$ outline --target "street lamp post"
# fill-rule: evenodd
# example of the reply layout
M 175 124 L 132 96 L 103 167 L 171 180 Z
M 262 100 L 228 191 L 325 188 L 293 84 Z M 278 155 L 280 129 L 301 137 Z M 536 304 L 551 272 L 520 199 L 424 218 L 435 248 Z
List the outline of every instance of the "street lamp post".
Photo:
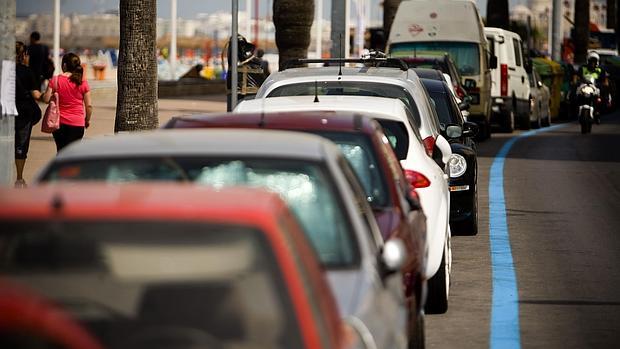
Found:
M 238 0 L 232 0 L 232 13 L 231 36 L 231 43 L 230 62 L 229 71 L 231 82 L 230 90 L 231 95 L 230 112 L 234 109 L 237 103 L 237 94 L 238 76 L 237 72 L 238 56 L 237 57 L 238 49 L 238 42 L 237 38 L 238 32 Z
M 171 31 L 170 54 L 169 60 L 170 64 L 170 70 L 171 80 L 176 80 L 177 43 L 177 0 L 171 0 Z
M 60 60 L 60 0 L 54 0 L 54 26 L 53 41 L 54 49 L 53 56 L 55 69 L 55 73 L 61 73 Z

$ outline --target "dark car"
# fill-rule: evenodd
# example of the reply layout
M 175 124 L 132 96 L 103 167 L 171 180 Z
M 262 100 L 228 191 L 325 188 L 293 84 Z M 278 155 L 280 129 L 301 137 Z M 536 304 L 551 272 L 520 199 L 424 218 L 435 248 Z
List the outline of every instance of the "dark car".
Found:
M 434 102 L 443 135 L 450 143 L 453 154 L 449 162 L 450 168 L 450 190 L 451 194 L 450 221 L 452 232 L 457 234 L 476 235 L 478 230 L 477 217 L 477 149 L 473 137 L 477 132 L 477 125 L 473 123 L 464 121 L 460 110 L 453 95 L 445 81 L 426 79 L 420 79 Z
M 369 116 L 345 112 L 303 112 L 283 113 L 249 113 L 175 117 L 166 124 L 164 128 L 259 128 L 308 132 L 327 138 L 338 145 L 356 173 L 365 191 L 384 239 L 399 238 L 405 243 L 408 253 L 408 259 L 403 270 L 405 293 L 409 306 L 412 323 L 410 327 L 411 331 L 424 329 L 415 324 L 423 309 L 422 298 L 426 283 L 423 276 L 425 261 L 424 255 L 426 234 L 426 220 L 414 190 L 409 184 L 380 124 Z
M 465 88 L 462 84 L 463 80 L 455 64 L 447 53 L 443 55 L 424 56 L 401 58 L 411 68 L 425 68 L 433 70 L 439 70 L 443 73 L 448 74 L 451 78 L 454 90 L 458 98 L 462 100 L 467 96 L 467 92 Z M 419 78 L 425 78 L 422 75 L 418 74 Z

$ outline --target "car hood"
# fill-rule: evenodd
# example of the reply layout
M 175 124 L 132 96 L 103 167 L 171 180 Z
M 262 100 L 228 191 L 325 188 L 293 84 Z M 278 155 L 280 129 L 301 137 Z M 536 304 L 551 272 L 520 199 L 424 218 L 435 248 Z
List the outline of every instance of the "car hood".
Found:
M 362 279 L 362 274 L 361 270 L 328 270 L 327 275 L 329 284 L 338 304 L 339 310 L 342 317 L 356 314 L 361 297 L 362 289 L 361 285 Z

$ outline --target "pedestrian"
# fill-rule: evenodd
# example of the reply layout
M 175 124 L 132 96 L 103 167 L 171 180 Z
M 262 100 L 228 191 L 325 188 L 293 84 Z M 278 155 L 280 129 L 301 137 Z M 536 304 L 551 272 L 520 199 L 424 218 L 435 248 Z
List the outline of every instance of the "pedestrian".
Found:
M 28 53 L 30 57 L 30 68 L 34 73 L 39 87 L 42 83 L 53 75 L 53 63 L 51 62 L 49 50 L 48 46 L 40 43 L 41 36 L 39 32 L 35 31 L 30 34 L 30 44 L 28 47 Z M 37 90 L 41 90 L 40 86 Z
M 70 143 L 83 138 L 85 128 L 89 127 L 92 113 L 91 96 L 88 82 L 84 78 L 84 74 L 79 57 L 73 53 L 68 53 L 63 56 L 61 66 L 63 73 L 53 77 L 50 81 L 43 97 L 44 103 L 49 103 L 51 97 L 54 91 L 58 93 L 58 103 L 60 115 L 60 128 L 52 133 L 56 144 L 57 151 L 59 151 Z
M 36 102 L 41 96 L 40 87 L 37 85 L 35 75 L 29 67 L 29 56 L 25 43 L 17 41 L 15 45 L 16 51 L 16 72 L 15 95 L 15 101 L 18 114 L 15 120 L 15 163 L 17 175 L 15 187 L 25 187 L 26 183 L 23 177 L 23 172 L 28 152 L 32 128 L 41 118 L 41 110 Z

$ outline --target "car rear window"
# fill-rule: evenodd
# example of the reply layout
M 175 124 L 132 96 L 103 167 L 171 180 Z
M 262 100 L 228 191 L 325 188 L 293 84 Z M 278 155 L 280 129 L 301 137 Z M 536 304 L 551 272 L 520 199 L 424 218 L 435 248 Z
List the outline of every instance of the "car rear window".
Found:
M 193 222 L 153 221 L 4 221 L 0 241 L 0 273 L 12 281 L 50 300 L 71 316 L 105 348 L 141 348 L 250 347 L 300 347 L 301 337 L 288 293 L 271 247 L 262 232 L 250 227 Z
M 444 52 L 448 53 L 456 65 L 462 76 L 480 75 L 480 55 L 479 48 L 477 43 L 458 42 L 449 42 L 431 41 L 429 42 L 413 42 L 393 43 L 390 47 L 390 52 L 393 57 L 414 57 L 417 51 Z
M 447 98 L 451 98 L 444 92 L 435 91 L 433 92 L 429 92 L 430 96 L 434 102 L 434 104 L 440 123 L 444 125 L 450 124 L 457 123 L 457 121 L 453 119 L 450 109 L 450 105 L 451 101 Z
M 338 145 L 347 160 L 355 172 L 365 192 L 370 205 L 375 208 L 388 206 L 389 202 L 389 195 L 384 175 L 382 171 L 377 154 L 368 136 L 360 133 L 332 132 L 312 132 L 330 140 Z
M 319 163 L 290 159 L 189 157 L 177 156 L 172 157 L 112 158 L 94 160 L 90 159 L 54 164 L 43 177 L 43 181 L 94 181 L 117 182 L 150 181 L 191 181 L 204 185 L 219 187 L 243 185 L 266 188 L 282 195 L 292 209 L 316 249 L 322 263 L 329 267 L 347 267 L 358 263 L 359 255 L 345 211 L 337 190 L 327 170 Z
M 304 96 L 317 94 L 320 95 L 340 95 L 363 96 L 369 96 L 389 98 L 396 98 L 402 101 L 408 108 L 412 112 L 414 124 L 419 128 L 421 124 L 419 109 L 410 93 L 403 87 L 397 85 L 373 82 L 353 81 L 318 81 L 315 88 L 315 82 L 309 82 L 289 84 L 278 87 L 269 93 L 267 97 L 296 96 Z
M 409 138 L 407 130 L 404 122 L 382 119 L 377 119 L 383 129 L 386 136 L 398 159 L 402 160 L 406 159 L 409 147 Z

